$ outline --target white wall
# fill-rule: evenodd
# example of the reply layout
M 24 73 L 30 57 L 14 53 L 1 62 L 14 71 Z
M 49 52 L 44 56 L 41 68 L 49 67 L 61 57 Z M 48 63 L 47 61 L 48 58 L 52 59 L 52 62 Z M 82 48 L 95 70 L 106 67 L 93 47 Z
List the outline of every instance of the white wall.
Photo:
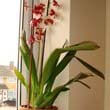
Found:
M 70 39 L 72 44 L 75 43 L 86 40 L 91 40 L 97 42 L 101 47 L 102 48 L 98 50 L 93 52 L 81 52 L 77 55 L 79 56 L 87 61 L 94 66 L 99 69 L 103 72 L 105 71 L 105 7 L 106 0 L 71 0 L 71 26 Z M 81 85 L 79 84 L 75 84 L 71 86 L 70 97 L 70 109 L 68 110 L 104 110 L 104 81 L 101 79 L 97 77 L 96 77 L 86 80 L 86 81 L 91 87 L 93 89 L 89 90 Z M 80 72 L 90 72 L 88 70 L 75 60 L 73 60 L 70 66 L 70 77 L 71 77 Z

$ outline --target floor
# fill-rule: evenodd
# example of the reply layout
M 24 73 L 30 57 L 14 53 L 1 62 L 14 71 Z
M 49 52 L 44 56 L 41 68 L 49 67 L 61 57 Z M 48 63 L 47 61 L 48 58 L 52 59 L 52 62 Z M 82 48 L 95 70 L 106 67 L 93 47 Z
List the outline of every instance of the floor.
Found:
M 0 107 L 0 110 L 16 110 L 16 107 L 10 107 L 6 106 L 8 107 L 4 106 L 6 107 Z

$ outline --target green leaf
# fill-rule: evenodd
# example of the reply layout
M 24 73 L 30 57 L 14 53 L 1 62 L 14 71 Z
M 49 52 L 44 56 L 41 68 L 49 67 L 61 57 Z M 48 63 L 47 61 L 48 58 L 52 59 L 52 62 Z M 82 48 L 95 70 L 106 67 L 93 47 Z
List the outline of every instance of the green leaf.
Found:
M 24 51 L 29 53 L 29 48 L 26 42 L 27 42 L 26 39 L 26 32 L 24 31 L 22 36 L 21 39 L 21 44 Z
M 24 62 L 28 70 L 29 70 L 29 63 L 30 63 L 28 58 L 30 57 L 28 53 L 24 50 L 24 48 L 20 46 L 20 51 Z
M 35 104 L 38 108 L 44 101 L 44 94 L 39 94 L 41 95 L 38 95 L 34 103 L 35 103 Z
M 49 57 L 44 67 L 43 75 L 42 80 L 42 85 L 43 85 L 48 81 L 51 76 L 52 74 L 53 76 L 53 72 L 55 68 L 57 63 L 58 63 L 59 58 L 62 53 L 74 51 L 89 50 L 95 50 L 99 48 L 99 47 L 96 43 L 88 41 L 84 41 L 86 42 L 82 42 L 78 44 L 69 46 L 65 48 L 59 48 L 55 49 Z
M 76 59 L 88 69 L 94 73 L 96 75 L 103 79 L 105 79 L 104 74 L 97 69 L 86 62 L 80 58 L 79 57 L 75 57 Z
M 36 89 L 38 88 L 38 82 L 36 69 L 35 65 L 34 58 L 32 58 L 32 84 L 33 88 L 37 88 Z M 30 61 L 30 58 L 29 54 L 24 52 L 21 46 L 20 48 L 21 54 L 25 64 L 29 72 Z
M 63 59 L 59 62 L 54 71 L 55 71 L 54 74 L 55 72 L 55 76 L 56 76 L 65 69 L 65 68 L 74 57 L 76 53 L 76 51 L 71 51 L 67 53 Z
M 61 52 L 68 51 L 74 51 L 72 50 L 76 51 L 89 50 L 95 50 L 99 48 L 100 48 L 95 42 L 89 41 L 83 41 L 83 42 L 73 45 L 68 46 L 65 48 L 59 49 L 63 51 Z
M 65 87 L 73 83 L 74 82 L 78 82 L 82 84 L 88 88 L 90 89 L 90 87 L 88 85 L 81 81 L 81 80 L 85 79 L 89 77 L 92 77 L 93 75 L 85 73 L 79 73 L 79 74 L 70 80 L 65 84 L 54 89 L 52 93 L 50 92 L 47 96 L 45 101 L 40 105 L 41 107 L 50 106 L 52 105 L 58 96 L 61 92 L 64 92 L 69 90 L 69 88 Z
M 91 87 L 85 83 L 81 81 L 77 81 L 89 89 L 91 89 Z
M 89 73 L 85 73 L 81 72 L 74 78 L 77 82 L 77 80 L 81 80 L 85 79 L 89 77 L 93 77 L 93 75 Z
M 62 86 L 58 86 L 60 87 L 55 88 L 51 94 L 50 92 L 50 94 L 46 99 L 40 106 L 41 107 L 50 106 L 54 103 L 56 99 L 59 95 L 61 92 L 65 92 L 69 90 L 69 88 Z
M 63 85 L 66 86 L 67 86 L 73 83 L 74 82 L 79 82 L 81 80 L 85 79 L 89 77 L 93 77 L 93 75 L 85 73 L 80 73 L 77 75 L 66 83 L 66 84 Z
M 30 50 L 26 42 L 25 33 L 23 37 L 22 35 L 21 41 L 22 43 L 20 47 L 21 54 L 24 62 L 26 66 L 28 71 L 29 71 L 30 61 Z M 34 58 L 32 55 L 32 85 L 35 90 L 38 89 L 38 80 L 36 67 Z
M 53 73 L 49 79 L 47 83 L 46 89 L 45 92 L 47 92 L 51 91 L 53 85 L 56 78 L 65 68 L 74 57 L 74 56 L 76 53 L 76 51 L 71 51 L 67 53 L 63 59 L 59 62 L 55 68 Z
M 17 77 L 20 81 L 26 88 L 28 91 L 28 85 L 24 77 L 21 72 L 19 72 L 15 67 L 14 69 L 14 73 L 15 73 Z
M 96 45 L 98 44 L 92 41 L 84 41 L 80 43 L 75 45 L 70 46 L 70 47 L 75 46 L 73 47 L 77 49 L 75 50 L 95 50 L 101 47 L 98 45 Z
M 54 70 L 54 68 L 55 68 L 60 56 L 60 51 L 56 49 L 56 50 L 53 51 L 49 57 L 44 67 L 43 73 L 42 76 L 42 85 L 44 85 L 50 77 Z

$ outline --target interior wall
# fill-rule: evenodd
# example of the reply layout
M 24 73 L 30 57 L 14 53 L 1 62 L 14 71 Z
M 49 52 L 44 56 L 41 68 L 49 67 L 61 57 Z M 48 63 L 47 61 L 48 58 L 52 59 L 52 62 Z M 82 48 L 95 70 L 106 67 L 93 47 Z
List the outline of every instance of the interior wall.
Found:
M 105 109 L 103 110 L 110 110 L 110 103 L 109 105 L 110 99 L 110 0 L 106 0 L 106 75 L 105 90 Z
M 105 72 L 105 18 L 106 4 L 106 0 L 71 0 L 71 17 L 70 34 L 70 38 L 71 44 L 81 42 L 79 41 L 89 40 L 97 42 L 101 47 L 100 49 L 95 51 L 89 52 L 81 52 L 77 54 L 79 56 L 87 61 L 103 72 Z M 70 109 L 68 110 L 104 110 L 104 81 L 96 76 L 95 77 L 85 80 L 86 83 L 91 86 L 91 90 L 89 90 L 81 85 L 79 84 L 77 84 L 71 85 L 70 98 Z M 75 60 L 73 60 L 70 66 L 70 78 L 74 76 L 76 74 L 80 72 L 90 72 L 78 62 Z

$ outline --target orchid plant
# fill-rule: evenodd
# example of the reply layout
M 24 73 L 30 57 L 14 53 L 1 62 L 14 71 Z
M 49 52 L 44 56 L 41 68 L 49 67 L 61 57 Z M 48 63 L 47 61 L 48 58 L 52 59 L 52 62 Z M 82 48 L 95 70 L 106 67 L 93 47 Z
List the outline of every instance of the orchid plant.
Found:
M 75 55 L 80 51 L 90 51 L 94 50 L 99 49 L 99 47 L 96 43 L 89 41 L 80 42 L 80 43 L 72 45 L 67 46 L 64 42 L 64 44 L 61 48 L 57 48 L 53 50 L 53 51 L 48 58 L 44 66 L 45 40 L 48 26 L 54 25 L 58 15 L 57 10 L 62 7 L 61 6 L 56 0 L 48 0 L 47 4 L 41 3 L 37 4 L 32 7 L 28 6 L 26 2 L 25 1 L 24 7 L 26 10 L 28 9 L 32 10 L 32 18 L 30 22 L 30 26 L 31 34 L 27 40 L 26 35 L 25 31 L 21 38 L 21 42 L 20 51 L 23 59 L 28 71 L 29 75 L 29 79 L 28 81 L 26 80 L 21 72 L 15 68 L 14 69 L 15 73 L 17 77 L 24 86 L 26 88 L 28 95 L 28 107 L 32 106 L 34 108 L 45 108 L 53 105 L 56 99 L 59 95 L 61 93 L 70 90 L 68 86 L 72 83 L 76 83 L 77 82 L 85 86 L 90 89 L 90 86 L 88 85 L 84 82 L 82 80 L 92 76 L 96 75 L 103 79 L 104 79 L 104 74 L 80 58 Z M 93 73 L 90 74 L 81 72 L 76 76 L 64 84 L 59 86 L 55 88 L 53 86 L 56 79 L 58 77 L 73 58 L 76 59 L 88 69 Z M 33 52 L 33 47 L 36 42 L 39 46 L 38 58 L 37 65 L 35 62 L 35 58 Z M 63 53 L 65 53 L 65 55 L 61 60 L 60 56 L 61 57 Z

